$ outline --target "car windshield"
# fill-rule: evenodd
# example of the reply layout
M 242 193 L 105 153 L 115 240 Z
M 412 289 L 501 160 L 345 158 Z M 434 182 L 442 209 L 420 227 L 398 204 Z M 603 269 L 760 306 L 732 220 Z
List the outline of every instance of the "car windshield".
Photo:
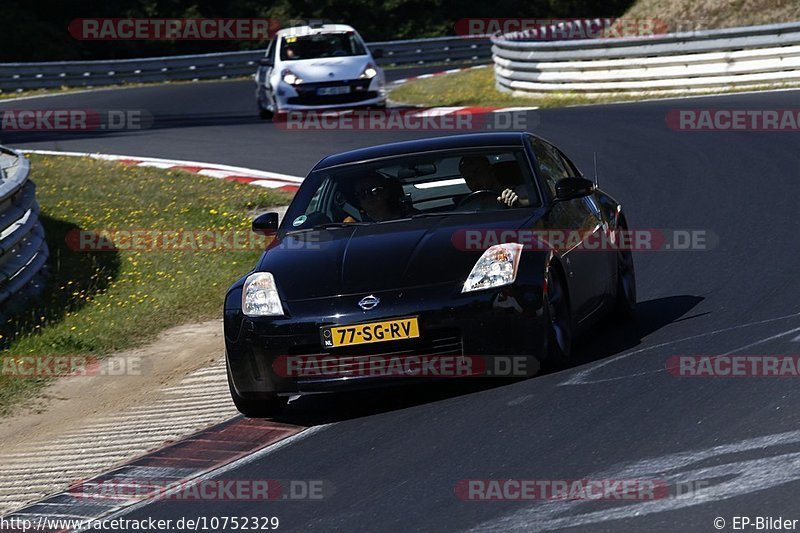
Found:
M 299 60 L 334 57 L 365 55 L 366 50 L 360 39 L 352 32 L 342 33 L 322 33 L 305 36 L 290 36 L 283 39 L 280 52 L 281 60 Z
M 473 212 L 527 208 L 541 205 L 524 150 L 520 148 L 492 148 L 413 154 L 315 171 L 306 179 L 287 213 L 285 227 L 289 230 L 300 230 L 322 226 L 345 226 L 351 224 L 374 224 L 415 217 L 439 216 L 459 212 Z M 513 202 L 497 200 L 502 196 L 507 197 L 513 194 Z

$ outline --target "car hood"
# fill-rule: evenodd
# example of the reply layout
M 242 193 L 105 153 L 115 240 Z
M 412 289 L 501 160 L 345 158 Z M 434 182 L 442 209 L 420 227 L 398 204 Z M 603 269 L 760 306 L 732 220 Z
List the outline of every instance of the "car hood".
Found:
M 342 295 L 359 294 L 450 282 L 463 282 L 482 253 L 480 249 L 464 250 L 464 230 L 484 230 L 499 231 L 519 228 L 530 223 L 533 214 L 528 210 L 511 211 L 471 214 L 461 214 L 332 229 L 302 233 L 289 234 L 277 239 L 263 255 L 257 270 L 270 272 L 274 275 L 282 300 L 293 301 Z
M 349 56 L 347 57 L 339 57 L 289 61 L 284 62 L 284 66 L 308 83 L 357 79 L 370 61 L 369 56 Z

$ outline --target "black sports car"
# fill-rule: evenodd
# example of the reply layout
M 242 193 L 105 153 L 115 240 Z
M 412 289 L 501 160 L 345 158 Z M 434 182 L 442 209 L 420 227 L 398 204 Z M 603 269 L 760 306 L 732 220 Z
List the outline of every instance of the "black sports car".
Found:
M 569 359 L 573 337 L 595 318 L 611 311 L 629 317 L 636 303 L 634 270 L 630 248 L 596 245 L 615 242 L 617 232 L 628 228 L 620 204 L 589 181 L 557 147 L 530 133 L 498 132 L 450 136 L 389 144 L 329 156 L 319 162 L 304 181 L 279 227 L 277 213 L 262 214 L 253 223 L 254 231 L 276 233 L 254 270 L 231 286 L 225 299 L 224 328 L 230 390 L 237 408 L 247 416 L 268 416 L 283 406 L 290 395 L 398 382 L 392 374 L 357 371 L 358 361 L 378 357 L 449 356 L 457 358 L 520 355 L 562 363 Z M 316 366 L 299 367 L 317 357 Z

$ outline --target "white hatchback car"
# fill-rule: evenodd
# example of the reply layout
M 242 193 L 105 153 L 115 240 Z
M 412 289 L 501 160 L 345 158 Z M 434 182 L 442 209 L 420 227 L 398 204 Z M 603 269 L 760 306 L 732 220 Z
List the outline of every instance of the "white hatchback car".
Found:
M 280 112 L 326 108 L 386 107 L 385 76 L 374 59 L 382 57 L 382 50 L 370 51 L 359 34 L 351 26 L 335 24 L 294 27 L 280 30 L 270 42 L 265 57 L 261 60 L 255 77 L 257 102 L 260 116 L 267 119 Z

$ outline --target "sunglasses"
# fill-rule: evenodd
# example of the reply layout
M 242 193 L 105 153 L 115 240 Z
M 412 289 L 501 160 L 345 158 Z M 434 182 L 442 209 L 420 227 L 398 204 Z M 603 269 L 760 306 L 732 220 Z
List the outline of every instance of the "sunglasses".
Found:
M 358 199 L 376 198 L 382 195 L 386 187 L 380 186 L 359 190 L 357 194 Z

